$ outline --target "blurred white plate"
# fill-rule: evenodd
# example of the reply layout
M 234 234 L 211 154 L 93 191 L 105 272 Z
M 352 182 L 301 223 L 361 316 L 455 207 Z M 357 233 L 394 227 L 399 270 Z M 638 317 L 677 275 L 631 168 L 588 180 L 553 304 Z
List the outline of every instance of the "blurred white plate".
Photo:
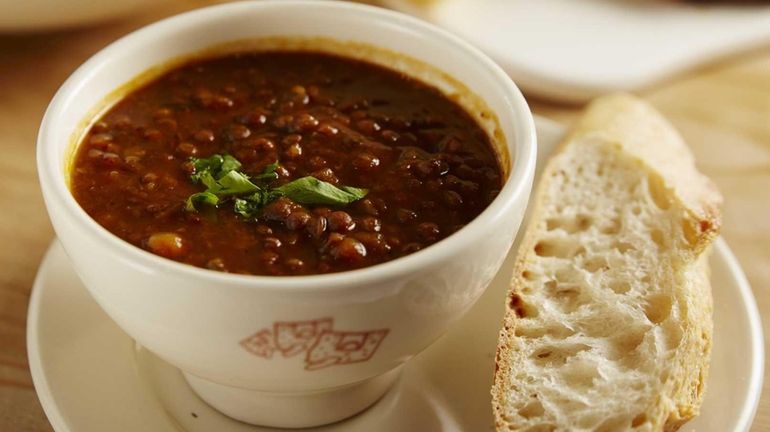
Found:
M 54 241 L 40 268 L 29 307 L 27 341 L 31 372 L 42 406 L 57 432 L 129 432 L 142 431 L 165 432 L 257 432 L 270 430 L 251 426 L 232 420 L 212 409 L 194 395 L 178 370 L 139 347 L 108 318 L 91 298 L 75 274 L 61 246 Z M 493 429 L 489 391 L 494 367 L 494 355 L 513 258 L 510 253 L 503 269 L 468 315 L 439 341 L 409 363 L 396 387 L 372 408 L 349 420 L 313 430 L 331 432 L 359 431 L 380 432 L 488 431 Z M 752 292 L 737 262 L 724 242 L 719 239 L 711 259 L 715 309 L 715 328 L 712 366 L 701 416 L 683 428 L 682 432 L 748 431 L 757 405 L 763 378 L 764 351 L 760 322 Z M 563 132 L 563 127 L 549 121 L 537 119 L 541 158 L 553 150 Z
M 523 90 L 548 98 L 570 101 L 582 101 L 610 91 L 639 89 L 688 69 L 731 54 L 770 44 L 770 6 L 761 2 L 740 5 L 738 1 L 620 0 L 437 0 L 431 8 L 415 7 L 411 0 L 381 0 L 388 6 L 421 16 L 453 31 L 484 50 L 505 68 Z

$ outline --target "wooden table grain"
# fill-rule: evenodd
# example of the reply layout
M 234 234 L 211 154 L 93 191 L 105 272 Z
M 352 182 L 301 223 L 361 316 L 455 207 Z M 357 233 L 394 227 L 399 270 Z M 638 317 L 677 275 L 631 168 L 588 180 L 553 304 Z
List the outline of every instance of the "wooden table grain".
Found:
M 201 5 L 204 0 L 181 0 L 176 3 L 164 3 L 149 13 L 123 20 L 79 30 L 38 35 L 0 35 L 0 431 L 51 431 L 36 396 L 28 369 L 25 341 L 26 312 L 33 280 L 41 258 L 53 236 L 39 190 L 35 165 L 35 144 L 37 129 L 48 102 L 58 87 L 75 68 L 96 51 L 121 35 L 163 16 Z M 681 132 L 693 149 L 701 169 L 714 180 L 725 196 L 723 235 L 739 259 L 753 288 L 761 314 L 770 316 L 770 164 L 770 52 L 769 48 L 688 73 L 639 93 L 668 117 Z M 531 99 L 533 112 L 567 123 L 578 115 L 582 107 L 560 105 Z M 761 402 L 752 431 L 770 431 L 770 380 L 766 379 Z M 770 320 L 764 320 L 765 335 L 770 335 Z

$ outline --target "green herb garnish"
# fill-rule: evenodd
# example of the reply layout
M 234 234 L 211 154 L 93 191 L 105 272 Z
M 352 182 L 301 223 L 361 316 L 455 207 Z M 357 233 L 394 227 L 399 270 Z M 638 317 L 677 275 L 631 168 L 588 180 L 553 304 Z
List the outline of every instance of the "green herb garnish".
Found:
M 206 204 L 210 205 L 215 206 L 219 203 L 219 199 L 217 195 L 211 192 L 202 192 L 193 194 L 187 199 L 185 207 L 186 211 L 196 211 L 196 205 L 201 204 Z
M 201 182 L 205 183 L 204 178 L 207 177 L 218 178 L 226 174 L 231 171 L 235 171 L 241 168 L 241 163 L 236 159 L 229 155 L 222 156 L 217 154 L 210 157 L 202 159 L 196 158 L 189 158 L 194 168 L 194 172 L 190 178 L 196 183 Z
M 336 205 L 343 205 L 351 203 L 362 198 L 368 193 L 368 189 L 363 189 L 346 186 L 339 188 L 330 183 L 322 181 L 312 176 L 308 176 L 293 181 L 274 189 L 277 192 L 292 199 L 292 200 L 301 204 Z
M 304 177 L 274 188 L 269 187 L 269 183 L 279 177 L 276 171 L 279 165 L 277 161 L 269 165 L 258 175 L 251 177 L 240 171 L 242 164 L 235 158 L 229 155 L 214 155 L 205 159 L 191 158 L 194 169 L 191 179 L 194 183 L 206 186 L 206 191 L 193 194 L 187 199 L 185 207 L 186 211 L 197 211 L 199 205 L 219 206 L 223 201 L 232 199 L 234 212 L 246 218 L 254 218 L 259 216 L 263 207 L 281 196 L 285 196 L 300 204 L 342 206 L 363 198 L 369 190 L 347 186 L 339 187 L 311 176 Z
M 234 211 L 238 214 L 246 218 L 253 218 L 258 217 L 263 207 L 275 199 L 279 198 L 281 194 L 271 191 L 263 190 L 242 198 L 234 198 Z

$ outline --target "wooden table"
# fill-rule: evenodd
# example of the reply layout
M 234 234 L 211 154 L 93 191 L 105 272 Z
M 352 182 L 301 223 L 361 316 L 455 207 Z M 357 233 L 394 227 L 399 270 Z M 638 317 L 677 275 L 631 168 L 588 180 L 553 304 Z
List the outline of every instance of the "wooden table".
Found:
M 35 163 L 35 143 L 38 126 L 48 102 L 58 87 L 75 68 L 96 51 L 118 37 L 159 17 L 200 5 L 203 0 L 185 0 L 180 3 L 160 7 L 151 14 L 81 30 L 44 35 L 0 36 L 0 206 L 0 366 L 0 431 L 47 431 L 51 429 L 38 402 L 29 373 L 25 345 L 26 311 L 32 284 L 40 259 L 54 236 L 39 191 Z M 641 93 L 673 122 L 693 148 L 701 169 L 715 181 L 726 197 L 723 235 L 738 257 L 753 287 L 761 313 L 770 316 L 770 160 L 770 48 L 726 62 L 689 73 Z M 535 113 L 569 123 L 580 111 L 580 106 L 563 106 L 532 100 Z M 770 379 L 766 379 L 762 401 L 753 427 L 754 431 L 770 431 Z M 770 335 L 769 320 L 765 320 L 765 334 Z

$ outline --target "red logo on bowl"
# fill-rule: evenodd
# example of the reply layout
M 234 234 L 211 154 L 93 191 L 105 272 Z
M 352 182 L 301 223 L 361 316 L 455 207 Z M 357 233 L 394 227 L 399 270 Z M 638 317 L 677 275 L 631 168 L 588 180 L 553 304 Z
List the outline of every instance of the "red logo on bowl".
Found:
M 270 359 L 275 351 L 275 346 L 273 342 L 273 335 L 271 331 L 267 329 L 263 329 L 243 340 L 240 343 L 246 350 L 257 356 Z
M 317 320 L 300 322 L 278 322 L 274 323 L 273 330 L 275 337 L 275 343 L 277 347 L 286 358 L 307 351 L 324 331 L 331 331 L 333 323 L 332 318 L 326 318 Z
M 262 329 L 241 341 L 240 345 L 249 352 L 257 356 L 270 359 L 275 352 L 280 352 L 285 359 L 305 352 L 305 370 L 317 370 L 336 365 L 364 362 L 371 358 L 389 333 L 389 329 L 384 329 L 368 331 L 334 331 L 332 318 L 321 319 L 304 321 L 279 321 L 274 323 L 271 329 Z
M 363 362 L 370 359 L 388 333 L 388 329 L 365 332 L 336 332 L 330 331 L 322 333 L 308 352 L 305 361 L 307 370 L 315 370 L 335 365 Z

